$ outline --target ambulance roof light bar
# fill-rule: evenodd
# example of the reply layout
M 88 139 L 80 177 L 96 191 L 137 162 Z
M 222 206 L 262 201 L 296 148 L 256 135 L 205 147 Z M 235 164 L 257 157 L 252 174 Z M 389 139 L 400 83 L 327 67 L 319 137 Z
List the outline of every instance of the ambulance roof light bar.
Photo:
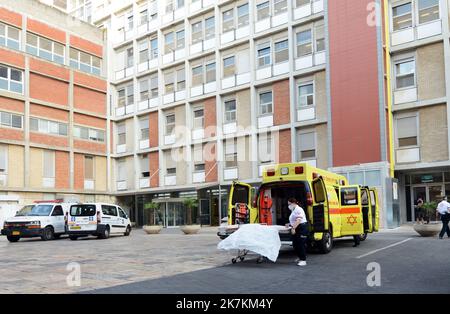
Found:
M 37 204 L 44 203 L 62 203 L 65 201 L 62 199 L 58 199 L 54 200 L 36 200 L 33 202 Z

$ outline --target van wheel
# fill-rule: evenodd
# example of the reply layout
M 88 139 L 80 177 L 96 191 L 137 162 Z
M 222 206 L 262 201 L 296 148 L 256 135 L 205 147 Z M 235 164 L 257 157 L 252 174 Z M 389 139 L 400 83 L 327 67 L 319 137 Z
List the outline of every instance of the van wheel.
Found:
M 326 254 L 330 253 L 333 247 L 333 239 L 331 234 L 330 231 L 328 231 L 323 233 L 323 236 L 321 240 L 317 241 L 320 253 L 325 254 Z
M 360 241 L 365 241 L 367 238 L 367 233 L 366 233 L 359 235 Z
M 73 241 L 75 241 L 79 238 L 76 236 L 69 236 L 69 239 Z
M 127 226 L 126 233 L 125 231 L 124 236 L 129 236 L 131 232 L 131 226 Z
M 102 232 L 99 237 L 101 239 L 108 239 L 110 235 L 110 233 L 109 226 L 107 226 Z
M 54 238 L 54 232 L 52 227 L 46 227 L 43 231 L 43 233 L 41 237 L 42 240 L 45 241 L 53 240 Z
M 16 236 L 7 236 L 8 241 L 14 243 L 19 241 L 20 239 L 20 237 Z

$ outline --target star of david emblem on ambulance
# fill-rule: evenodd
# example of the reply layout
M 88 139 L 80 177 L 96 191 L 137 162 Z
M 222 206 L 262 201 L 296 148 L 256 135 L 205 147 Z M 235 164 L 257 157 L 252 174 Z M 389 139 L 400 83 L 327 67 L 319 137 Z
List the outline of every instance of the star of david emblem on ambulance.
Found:
M 353 226 L 353 225 L 357 223 L 357 217 L 352 216 L 354 215 L 349 215 L 351 216 L 347 217 L 347 223 Z

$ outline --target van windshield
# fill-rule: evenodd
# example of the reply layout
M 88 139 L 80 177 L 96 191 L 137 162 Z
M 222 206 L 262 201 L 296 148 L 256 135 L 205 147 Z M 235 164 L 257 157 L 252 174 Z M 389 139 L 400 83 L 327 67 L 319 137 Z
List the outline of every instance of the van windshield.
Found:
M 94 216 L 96 213 L 96 209 L 95 205 L 72 205 L 70 211 L 70 215 L 73 216 Z
M 29 215 L 31 211 L 34 206 L 35 205 L 27 205 L 23 207 L 17 212 L 16 216 L 27 216 Z
M 16 215 L 21 216 L 49 216 L 52 210 L 53 206 L 54 205 L 35 205 L 28 209 L 24 208 Z

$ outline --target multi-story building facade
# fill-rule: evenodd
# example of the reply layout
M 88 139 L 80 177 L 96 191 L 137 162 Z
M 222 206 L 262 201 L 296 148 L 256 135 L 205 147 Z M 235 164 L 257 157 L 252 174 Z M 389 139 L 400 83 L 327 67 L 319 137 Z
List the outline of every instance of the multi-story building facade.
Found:
M 17 204 L 26 204 L 39 200 L 60 199 L 84 201 L 94 201 L 111 200 L 108 165 L 109 154 L 107 133 L 109 122 L 106 99 L 108 86 L 105 78 L 103 36 L 101 31 L 93 26 L 70 17 L 66 14 L 35 1 L 15 1 L 2 0 L 0 10 L 0 201 L 2 216 L 7 214 L 8 207 L 17 209 Z
M 71 2 L 67 10 L 107 31 L 108 70 L 111 117 L 112 189 L 119 200 L 127 204 L 137 224 L 145 224 L 149 218 L 143 207 L 150 200 L 161 203 L 158 219 L 166 226 L 184 223 L 183 196 L 194 195 L 200 199 L 200 216 L 204 223 L 216 223 L 225 215 L 228 189 L 234 179 L 257 185 L 261 179 L 261 168 L 279 162 L 303 161 L 346 175 L 351 183 L 378 186 L 382 207 L 381 224 L 387 228 L 415 219 L 414 201 L 420 197 L 431 202 L 450 191 L 449 131 L 447 122 L 450 117 L 446 92 L 450 89 L 448 0 L 378 0 L 374 1 L 272 0 L 213 1 L 207 0 L 125 1 L 87 0 Z

